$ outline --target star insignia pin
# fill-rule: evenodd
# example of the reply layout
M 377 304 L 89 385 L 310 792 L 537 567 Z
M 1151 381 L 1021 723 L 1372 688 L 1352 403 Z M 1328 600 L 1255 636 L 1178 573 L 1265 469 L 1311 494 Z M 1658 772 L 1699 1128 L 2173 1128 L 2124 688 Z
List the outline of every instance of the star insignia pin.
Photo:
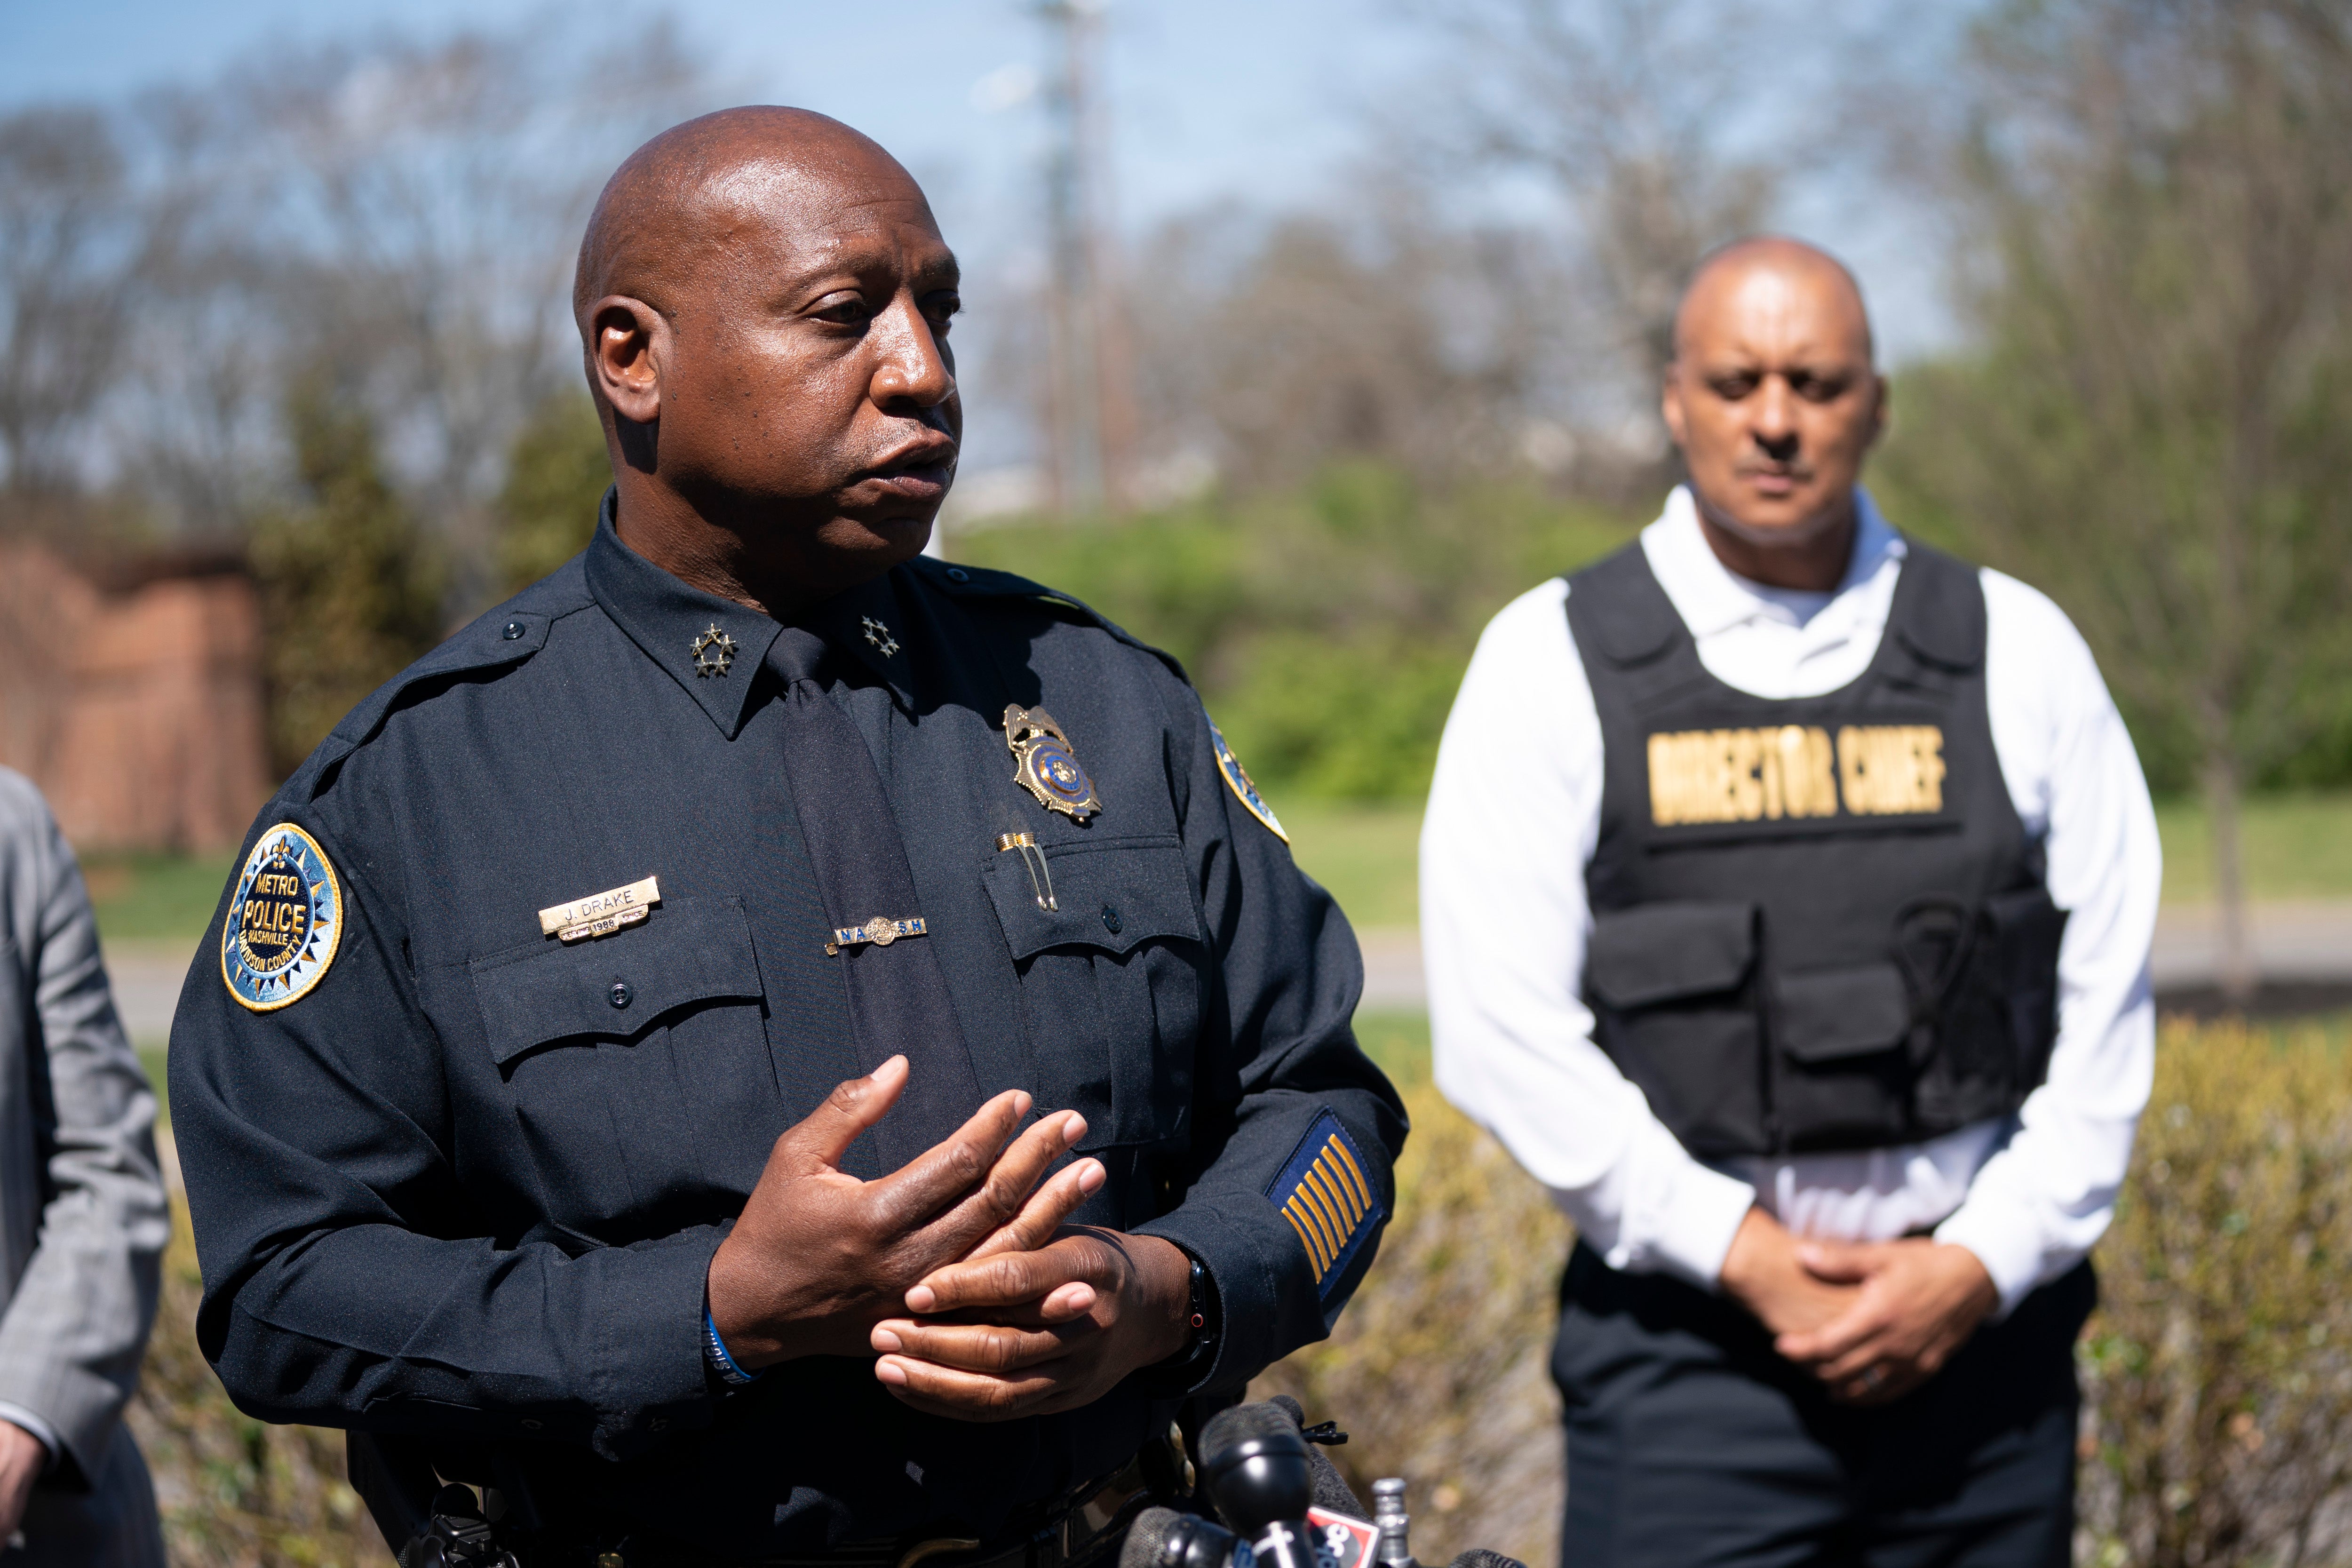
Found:
M 861 616 L 865 639 L 886 658 L 896 655 L 902 646 L 897 641 L 885 623 L 872 616 Z
M 730 670 L 738 644 L 713 623 L 708 630 L 692 640 L 690 647 L 698 677 L 726 676 Z
M 1017 704 L 1008 704 L 1003 720 L 1008 747 L 1016 762 L 1015 782 L 1030 792 L 1048 811 L 1058 811 L 1081 823 L 1103 809 L 1090 777 L 1076 757 L 1068 739 L 1055 720 L 1042 709 L 1027 710 Z

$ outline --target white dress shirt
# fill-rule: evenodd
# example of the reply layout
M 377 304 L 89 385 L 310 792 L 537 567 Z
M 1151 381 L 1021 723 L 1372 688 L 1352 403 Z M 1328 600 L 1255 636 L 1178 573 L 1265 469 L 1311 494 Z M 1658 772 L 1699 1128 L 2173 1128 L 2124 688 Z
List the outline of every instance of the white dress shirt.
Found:
M 1585 1240 L 1619 1269 L 1664 1271 L 1711 1288 L 1746 1210 L 1758 1204 L 1805 1237 L 1880 1241 L 1925 1228 L 1977 1254 L 2000 1294 L 2002 1312 L 2084 1257 L 2107 1226 L 2150 1084 L 2155 1034 L 2147 963 L 2160 889 L 2160 853 L 2151 805 L 2134 750 L 2085 643 L 2054 603 L 2016 580 L 1986 569 L 1986 702 L 2001 774 L 2028 834 L 2044 842 L 2050 895 L 2069 915 L 2059 956 L 2059 1028 L 2046 1079 L 2012 1118 L 1977 1123 L 1917 1146 L 1703 1163 L 1688 1153 L 1598 1045 L 1580 987 L 1591 922 L 1584 875 L 1596 847 L 1603 785 L 1601 729 L 1565 613 L 1566 583 L 1551 580 L 1506 606 L 1483 633 L 1444 734 L 1421 842 L 1421 905 L 1437 1085 L 1455 1105 L 1495 1133 L 1572 1217 Z M 1708 546 L 1687 489 L 1677 489 L 1640 543 L 1710 674 L 1742 691 L 1774 700 L 1822 695 L 1861 677 L 1877 650 L 1906 548 L 1863 491 L 1853 562 L 1834 595 L 1772 589 L 1734 576 Z

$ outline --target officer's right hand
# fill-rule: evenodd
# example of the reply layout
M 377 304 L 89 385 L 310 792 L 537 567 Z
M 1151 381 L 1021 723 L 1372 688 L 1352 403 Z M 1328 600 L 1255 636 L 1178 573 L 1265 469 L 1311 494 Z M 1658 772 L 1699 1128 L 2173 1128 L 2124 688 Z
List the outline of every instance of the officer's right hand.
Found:
M 1859 1294 L 1855 1286 L 1828 1284 L 1805 1268 L 1796 1237 L 1762 1208 L 1751 1207 L 1744 1217 L 1722 1265 L 1719 1277 L 1724 1291 L 1746 1309 L 1775 1336 L 1811 1332 L 1843 1316 Z
M 971 1256 L 1042 1246 L 1107 1176 L 1098 1161 L 1080 1160 L 1039 1186 L 1047 1167 L 1085 1136 L 1086 1121 L 1074 1111 L 1048 1115 L 1014 1139 L 1032 1101 L 1015 1089 L 992 1098 L 956 1133 L 889 1176 L 865 1183 L 838 1170 L 838 1163 L 859 1134 L 878 1121 L 905 1088 L 908 1068 L 904 1057 L 894 1057 L 869 1077 L 842 1083 L 814 1113 L 780 1136 L 738 1222 L 711 1260 L 706 1288 L 711 1319 L 737 1363 L 752 1368 L 807 1354 L 871 1355 L 869 1331 L 883 1318 L 903 1314 L 905 1291 L 939 1267 Z

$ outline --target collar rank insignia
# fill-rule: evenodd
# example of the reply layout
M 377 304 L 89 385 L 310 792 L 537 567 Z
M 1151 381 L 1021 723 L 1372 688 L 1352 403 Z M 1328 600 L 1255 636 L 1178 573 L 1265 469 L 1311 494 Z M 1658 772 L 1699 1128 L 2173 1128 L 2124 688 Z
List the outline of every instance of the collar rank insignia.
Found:
M 871 616 L 861 616 L 863 633 L 866 640 L 885 658 L 892 657 L 899 651 L 901 646 L 895 638 L 886 624 Z
M 1208 719 L 1208 726 L 1218 767 L 1230 790 L 1253 816 L 1287 845 L 1291 841 L 1269 805 L 1265 802 L 1213 719 Z
M 1317 1118 L 1265 1194 L 1302 1242 L 1321 1298 L 1327 1300 L 1351 1264 L 1388 1217 L 1384 1204 L 1364 1173 L 1363 1162 L 1338 1117 L 1326 1109 Z
M 694 668 L 698 678 L 727 675 L 739 645 L 713 623 L 707 631 L 692 639 L 690 649 L 694 657 Z
M 282 823 L 263 833 L 243 866 L 223 925 L 221 967 L 224 982 L 238 1004 L 255 1012 L 274 1012 L 305 996 L 327 973 L 338 949 L 342 913 L 337 876 L 317 842 L 299 826 Z
M 1008 747 L 1016 761 L 1015 782 L 1026 789 L 1049 811 L 1058 811 L 1081 823 L 1102 809 L 1090 776 L 1076 758 L 1068 740 L 1055 721 L 1042 709 L 1029 710 L 1012 703 L 1004 710 L 1003 722 Z

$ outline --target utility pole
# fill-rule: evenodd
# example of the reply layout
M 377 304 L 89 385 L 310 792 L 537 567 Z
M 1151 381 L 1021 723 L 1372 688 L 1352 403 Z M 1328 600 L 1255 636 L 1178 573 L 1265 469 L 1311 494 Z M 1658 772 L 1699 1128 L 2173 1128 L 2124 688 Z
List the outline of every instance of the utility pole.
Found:
M 1108 0 L 1040 0 L 1035 12 L 1055 33 L 1059 58 L 1045 95 L 1053 134 L 1045 169 L 1051 258 L 1047 416 L 1054 505 L 1064 513 L 1123 510 L 1131 498 L 1130 474 L 1135 431 L 1131 354 L 1123 310 L 1112 217 L 1111 161 L 1102 66 L 1103 14 Z

